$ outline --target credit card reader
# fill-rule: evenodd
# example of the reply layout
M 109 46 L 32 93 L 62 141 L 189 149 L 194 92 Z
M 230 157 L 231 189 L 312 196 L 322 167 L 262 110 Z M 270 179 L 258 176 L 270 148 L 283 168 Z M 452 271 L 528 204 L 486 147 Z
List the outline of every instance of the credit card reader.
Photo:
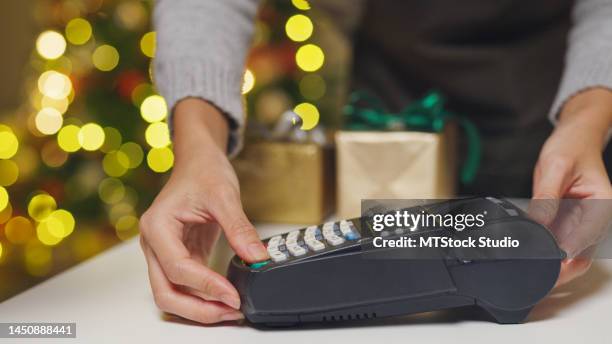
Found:
M 236 255 L 231 261 L 228 271 L 228 278 L 238 290 L 241 298 L 241 309 L 250 322 L 276 326 L 286 326 L 310 322 L 330 322 L 378 318 L 467 306 L 478 306 L 490 314 L 499 323 L 522 323 L 535 304 L 549 293 L 556 282 L 564 254 L 557 245 L 551 233 L 544 227 L 528 218 L 524 212 L 506 200 L 494 198 L 473 198 L 456 200 L 411 208 L 412 213 L 439 214 L 486 210 L 486 226 L 481 233 L 498 238 L 519 238 L 521 246 L 513 248 L 513 256 L 496 256 L 500 250 L 493 248 L 471 249 L 468 257 L 462 257 L 462 248 L 435 248 L 439 254 L 422 257 L 402 258 L 393 255 L 406 248 L 371 249 L 375 237 L 403 238 L 444 235 L 459 239 L 469 234 L 467 230 L 461 232 L 440 228 L 435 228 L 422 231 L 411 231 L 399 228 L 393 231 L 377 232 L 372 229 L 370 217 L 330 222 L 275 236 L 265 241 L 271 260 L 248 265 Z

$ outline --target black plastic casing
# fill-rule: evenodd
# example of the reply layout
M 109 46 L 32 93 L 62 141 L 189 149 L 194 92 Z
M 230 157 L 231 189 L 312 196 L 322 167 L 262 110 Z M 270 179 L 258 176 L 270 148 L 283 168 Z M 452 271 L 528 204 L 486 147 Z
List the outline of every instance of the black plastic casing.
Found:
M 228 269 L 228 278 L 238 290 L 242 303 L 241 309 L 249 321 L 273 326 L 292 325 L 305 322 L 324 322 L 344 320 L 357 320 L 423 312 L 472 305 L 476 305 L 484 309 L 499 323 L 521 323 L 537 302 L 547 295 L 556 282 L 564 254 L 558 247 L 552 235 L 546 228 L 527 218 L 523 212 L 507 201 L 499 201 L 495 204 L 486 199 L 472 199 L 458 204 L 476 209 L 485 205 L 493 211 L 498 207 L 514 209 L 518 216 L 512 216 L 499 212 L 487 224 L 486 233 L 501 238 L 508 236 L 521 239 L 522 248 L 512 251 L 513 257 L 500 256 L 498 251 L 488 249 L 481 258 L 463 257 L 457 251 L 441 250 L 439 257 L 400 259 L 393 255 L 404 249 L 376 249 L 376 258 L 368 258 L 366 252 L 372 239 L 365 230 L 359 229 L 364 237 L 359 242 L 289 260 L 280 264 L 272 263 L 254 270 L 237 257 L 233 258 Z M 431 230 L 417 235 L 439 235 L 439 231 Z M 355 225 L 361 227 L 360 220 L 354 220 Z M 458 209 L 446 205 L 443 209 Z M 385 255 L 396 258 L 384 259 Z

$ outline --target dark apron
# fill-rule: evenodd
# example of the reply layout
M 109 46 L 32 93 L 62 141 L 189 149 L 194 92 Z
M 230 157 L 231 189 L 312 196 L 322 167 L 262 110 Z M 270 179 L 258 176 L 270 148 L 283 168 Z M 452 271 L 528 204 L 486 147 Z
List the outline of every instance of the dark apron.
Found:
M 479 128 L 483 141 L 482 163 L 475 182 L 460 188 L 460 194 L 524 197 L 530 196 L 533 170 L 541 147 L 553 128 L 547 118 L 562 74 L 573 0 L 539 0 L 533 1 L 511 0 L 412 0 L 408 1 L 388 0 L 368 1 L 356 38 L 353 87 L 357 89 L 366 89 L 382 98 L 392 110 L 398 110 L 430 89 L 438 89 L 449 98 L 449 110 L 469 117 Z

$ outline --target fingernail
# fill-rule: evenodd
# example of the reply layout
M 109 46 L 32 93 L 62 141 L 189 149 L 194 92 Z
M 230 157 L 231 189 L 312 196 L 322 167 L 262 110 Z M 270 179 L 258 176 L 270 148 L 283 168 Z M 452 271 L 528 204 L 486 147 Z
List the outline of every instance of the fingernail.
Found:
M 254 258 L 259 261 L 264 260 L 268 258 L 267 252 L 262 243 L 251 243 L 248 247 L 248 251 L 250 255 Z
M 239 309 L 240 307 L 240 300 L 236 297 L 232 295 L 228 294 L 222 294 L 220 298 L 222 302 L 231 307 L 235 309 Z
M 229 312 L 221 315 L 221 317 L 220 317 L 222 321 L 230 321 L 243 319 L 244 317 L 242 313 L 235 311 L 231 312 Z

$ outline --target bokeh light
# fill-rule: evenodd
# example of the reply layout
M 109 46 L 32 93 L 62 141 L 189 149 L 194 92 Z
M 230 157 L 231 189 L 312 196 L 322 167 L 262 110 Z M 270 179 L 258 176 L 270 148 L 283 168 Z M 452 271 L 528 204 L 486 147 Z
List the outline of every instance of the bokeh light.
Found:
M 303 70 L 307 72 L 313 72 L 318 70 L 323 66 L 325 57 L 323 52 L 319 46 L 312 44 L 306 44 L 298 49 L 296 56 L 296 62 L 299 67 Z
M 16 216 L 8 221 L 5 226 L 5 233 L 7 240 L 13 244 L 19 245 L 27 243 L 32 237 L 34 233 L 34 227 L 31 221 L 25 217 L 21 216 Z
M 57 137 L 57 142 L 60 148 L 67 152 L 74 152 L 78 151 L 81 147 L 79 140 L 79 136 L 80 128 L 75 125 L 68 125 L 59 130 Z
M 0 210 L 0 224 L 6 223 L 6 222 L 10 220 L 13 212 L 12 205 L 11 207 L 10 201 L 5 208 L 2 210 Z M 6 231 L 6 226 L 5 229 Z
M 70 79 L 65 75 L 53 70 L 44 72 L 39 78 L 38 81 L 38 88 L 40 92 L 44 95 L 53 99 L 60 100 L 69 96 L 72 90 L 72 84 Z
M 55 99 L 47 96 L 43 96 L 41 100 L 41 108 L 50 107 L 48 108 L 53 108 L 60 112 L 60 114 L 64 114 L 67 110 L 69 106 L 69 102 L 68 98 L 65 97 L 60 99 Z
M 48 166 L 52 168 L 56 168 L 62 166 L 66 162 L 68 158 L 68 154 L 63 150 L 59 147 L 56 141 L 49 141 L 44 144 L 40 152 L 41 156 L 41 160 Z
M 292 0 L 292 4 L 298 9 L 303 10 L 308 10 L 310 9 L 310 5 L 308 1 L 306 0 Z
M 63 239 L 61 235 L 63 231 L 63 225 L 58 219 L 50 217 L 41 222 L 36 226 L 36 232 L 38 240 L 44 244 L 50 246 L 56 245 Z
M 169 131 L 167 124 L 162 122 L 157 122 L 149 125 L 145 132 L 145 137 L 146 141 L 151 147 L 156 148 L 160 148 L 168 146 L 171 143 Z
M 94 66 L 101 71 L 110 71 L 114 69 L 118 65 L 119 61 L 119 54 L 116 48 L 112 46 L 108 45 L 102 45 L 96 48 L 92 56 L 92 61 Z
M 162 148 L 154 148 L 149 151 L 147 155 L 147 163 L 151 170 L 155 172 L 162 173 L 168 171 L 173 166 L 174 162 L 174 156 L 172 150 L 167 147 Z
M 312 104 L 308 103 L 301 103 L 294 108 L 294 112 L 302 119 L 302 123 L 301 130 L 309 130 L 314 128 L 318 124 L 320 116 L 319 112 L 316 106 Z
M 119 177 L 124 175 L 128 170 L 130 165 L 130 161 L 128 156 L 124 152 L 120 151 L 111 151 L 104 156 L 102 163 L 103 169 L 105 173 L 109 176 L 114 177 Z
M 104 133 L 105 137 L 103 145 L 100 148 L 101 151 L 105 153 L 119 149 L 121 145 L 123 139 L 120 131 L 115 128 L 111 127 L 104 127 Z
M 254 88 L 256 80 L 254 75 L 251 70 L 247 69 L 246 69 L 243 77 L 242 94 L 246 94 L 252 90 Z
M 138 230 L 139 224 L 138 218 L 132 215 L 127 215 L 119 218 L 115 225 L 116 233 L 118 237 L 122 240 L 126 240 L 138 234 Z
M 149 83 L 141 83 L 132 90 L 131 97 L 132 103 L 136 106 L 140 106 L 145 99 L 149 96 L 155 94 L 154 87 Z
M 41 33 L 38 37 L 36 41 L 36 49 L 39 55 L 46 59 L 54 59 L 58 58 L 64 54 L 66 47 L 66 42 L 63 36 L 59 33 L 55 31 L 49 30 Z
M 4 210 L 9 204 L 9 195 L 7 191 L 4 187 L 0 186 L 0 210 Z
M 161 121 L 165 119 L 167 115 L 167 106 L 164 98 L 158 95 L 152 95 L 145 98 L 140 106 L 140 110 L 142 118 L 146 121 L 150 123 Z
M 140 41 L 140 47 L 143 54 L 148 57 L 152 58 L 155 56 L 156 44 L 156 33 L 154 32 L 149 32 L 144 35 L 143 36 Z
M 66 37 L 69 42 L 75 45 L 81 45 L 86 43 L 91 38 L 92 34 L 92 27 L 90 23 L 86 20 L 82 18 L 75 18 L 70 21 L 66 26 L 65 31 Z
M 14 133 L 9 128 L 4 126 L 0 126 L 0 159 L 9 159 L 13 157 L 17 152 L 19 145 L 18 139 Z
M 51 271 L 53 259 L 52 250 L 49 248 L 36 242 L 32 242 L 27 245 L 25 252 L 25 263 L 28 273 L 34 276 L 45 276 Z
M 28 205 L 28 213 L 31 218 L 39 222 L 44 220 L 57 208 L 57 204 L 54 198 L 47 194 L 42 193 L 34 196 L 30 201 Z
M 119 150 L 125 154 L 128 158 L 129 162 L 129 168 L 133 169 L 138 167 L 142 162 L 144 158 L 144 152 L 142 148 L 139 144 L 132 142 L 127 142 L 121 146 Z
M 97 124 L 93 123 L 89 123 L 81 127 L 78 134 L 78 141 L 81 147 L 85 150 L 89 151 L 93 151 L 99 149 L 103 145 L 105 138 L 105 134 L 103 128 Z
M 44 220 L 40 223 L 47 223 L 47 229 L 52 236 L 62 239 L 70 235 L 74 231 L 75 225 L 75 220 L 72 214 L 68 211 L 64 209 L 59 209 L 54 211 Z
M 300 92 L 305 99 L 312 100 L 318 100 L 324 96 L 326 92 L 326 84 L 323 78 L 316 74 L 308 74 L 303 77 L 300 81 L 299 86 Z
M 35 122 L 37 130 L 46 135 L 51 135 L 57 133 L 60 129 L 63 122 L 63 118 L 61 113 L 57 109 L 48 107 L 40 110 L 37 114 L 35 118 Z
M 19 176 L 19 170 L 18 166 L 14 161 L 10 160 L 0 160 L 0 186 L 9 186 L 15 183 Z
M 313 24 L 311 20 L 306 16 L 301 14 L 297 14 L 289 18 L 286 23 L 285 30 L 288 37 L 292 40 L 298 42 L 302 42 L 310 38 L 313 32 Z
M 115 204 L 119 202 L 124 198 L 125 194 L 125 187 L 122 181 L 116 178 L 105 178 L 99 185 L 98 188 L 98 194 L 101 200 L 107 204 Z

